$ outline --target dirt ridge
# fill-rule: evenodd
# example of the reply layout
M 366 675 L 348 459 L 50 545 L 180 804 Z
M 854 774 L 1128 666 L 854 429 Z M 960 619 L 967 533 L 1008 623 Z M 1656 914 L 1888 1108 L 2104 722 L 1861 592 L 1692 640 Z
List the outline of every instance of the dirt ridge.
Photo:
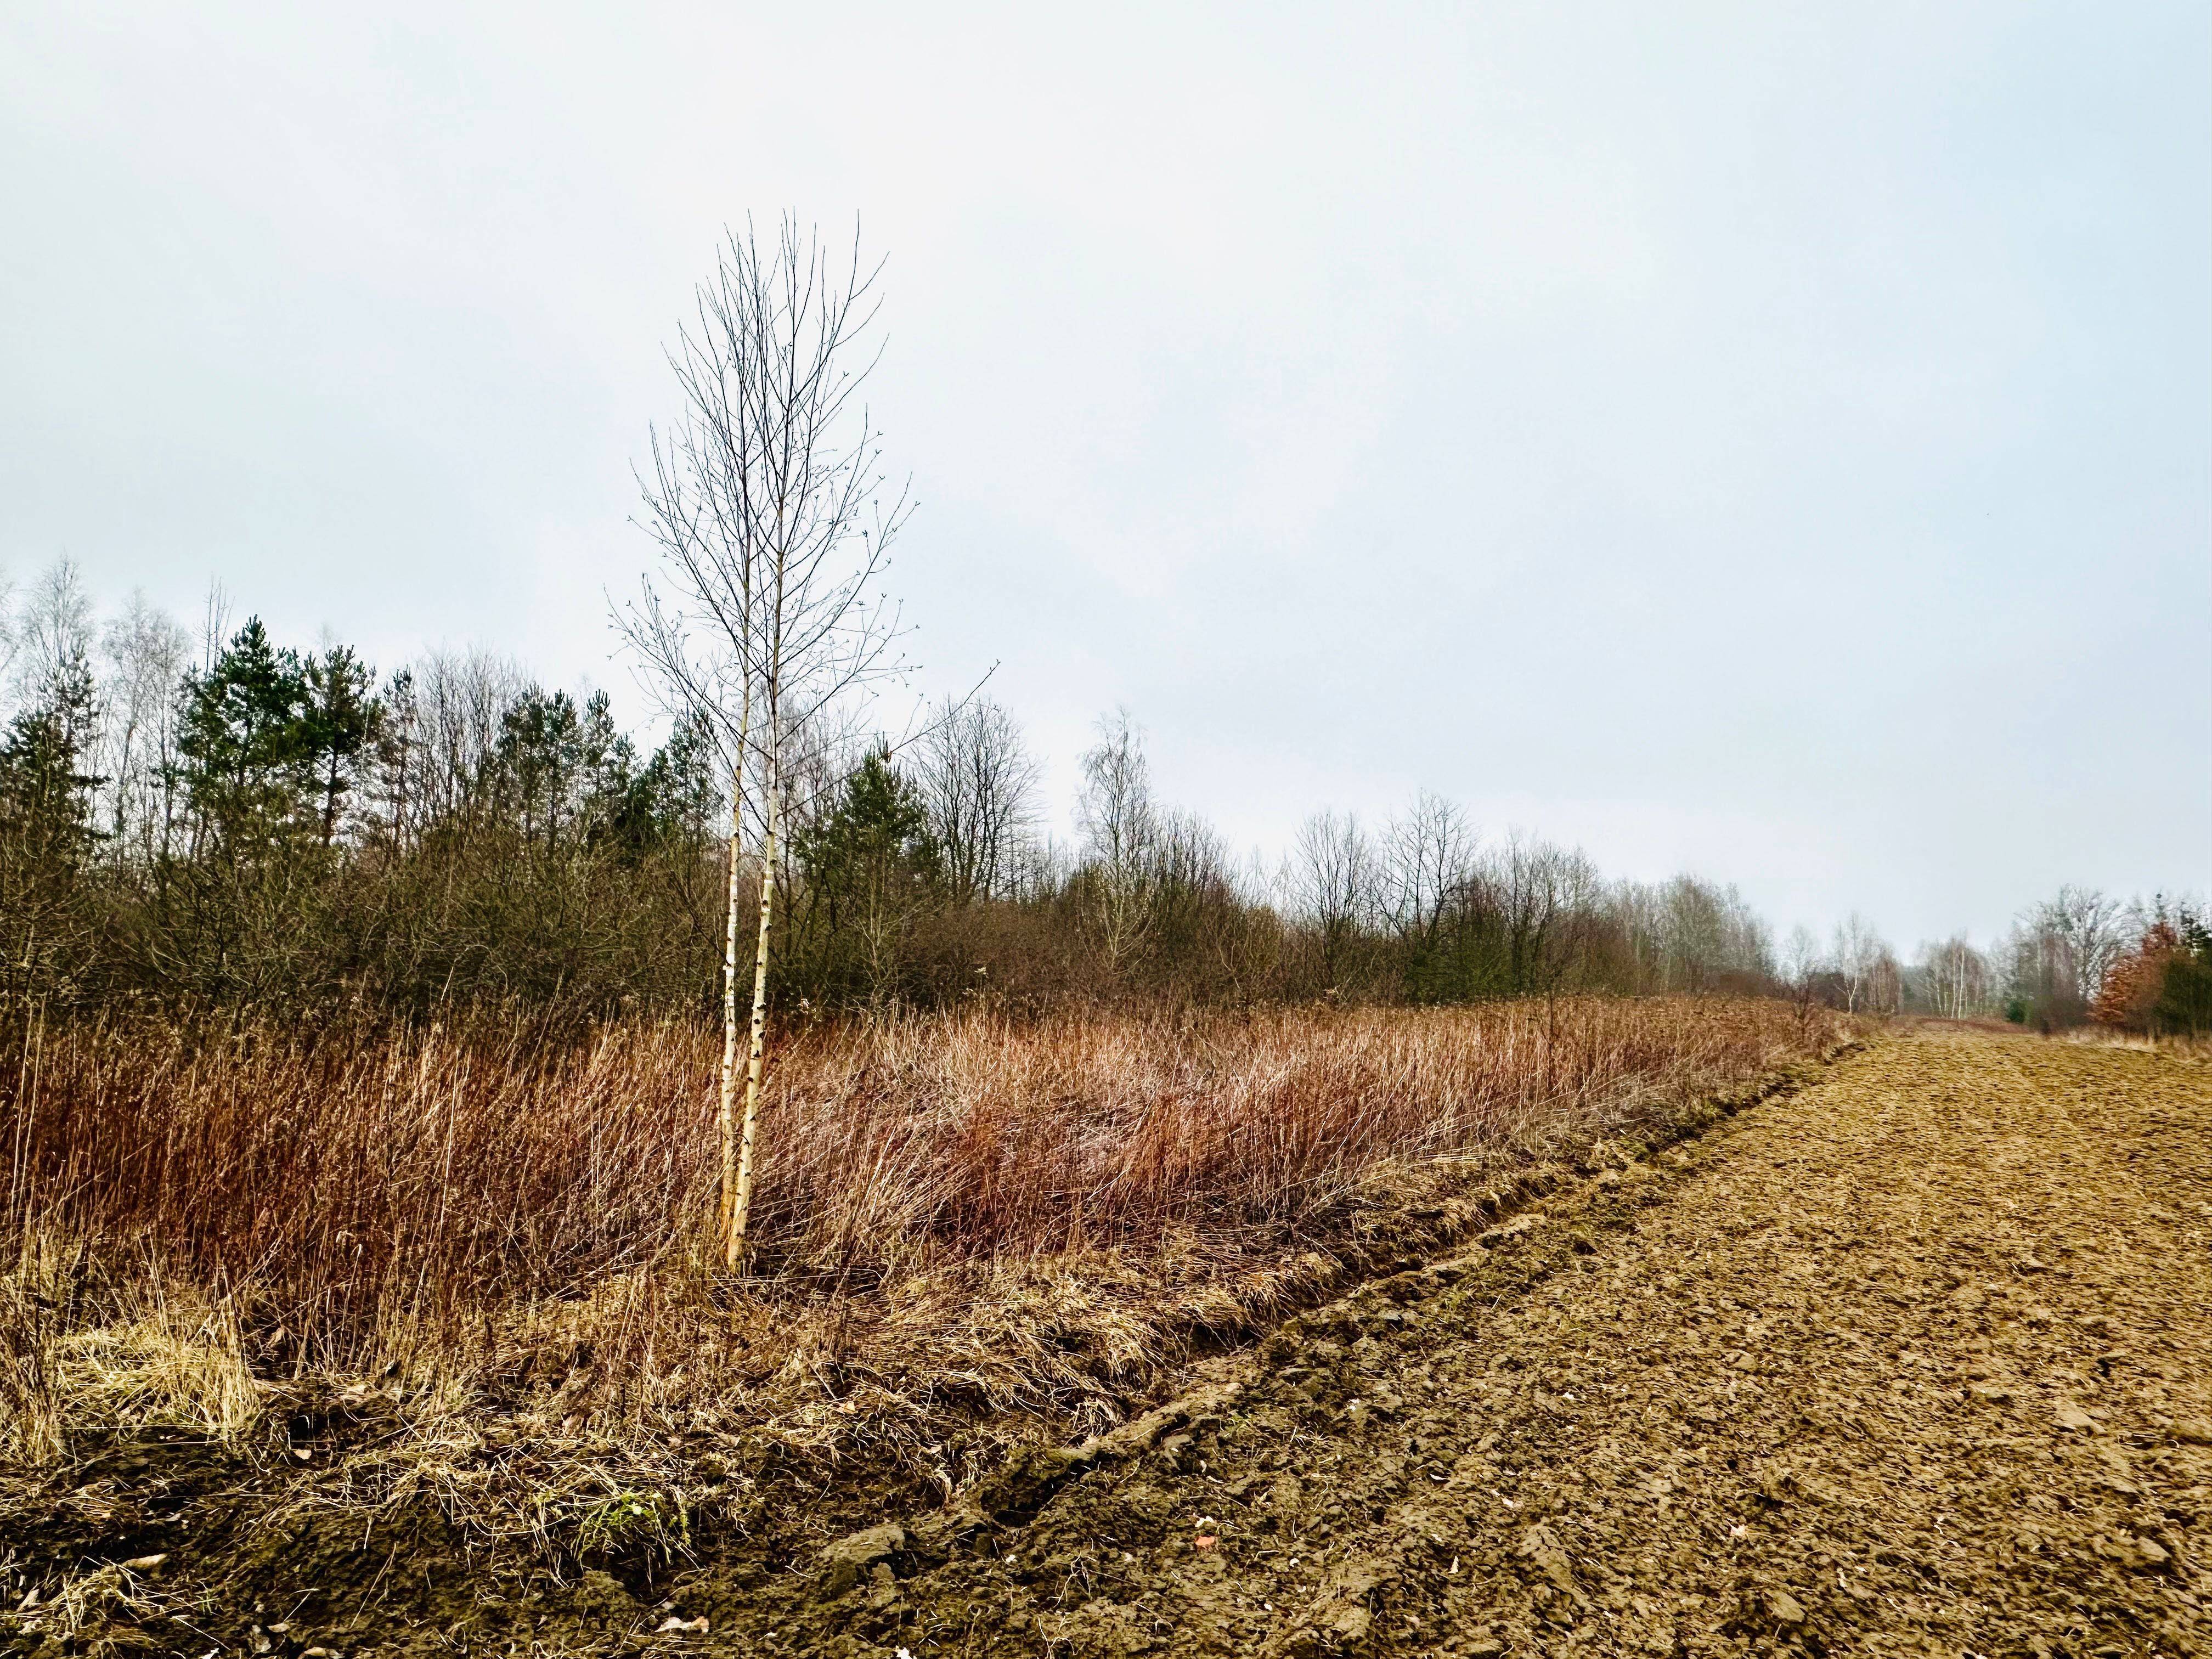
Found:
M 1146 1421 L 1120 1456 L 1085 1460 L 1019 1527 L 969 1526 L 959 1548 L 885 1552 L 837 1584 L 805 1569 L 725 1604 L 757 1650 L 823 1654 L 1028 1653 L 1531 1654 L 1905 1651 L 2109 1656 L 2205 1652 L 2212 1431 L 2212 1092 L 2201 1072 L 2150 1055 L 1937 1030 L 1889 1037 L 1779 1104 L 1659 1155 L 1651 1174 L 1600 1173 L 1454 1260 L 1376 1282 L 1285 1324 L 1237 1390 Z
M 1355 1299 L 1379 1289 L 1396 1303 L 1416 1301 L 1464 1277 L 1470 1238 L 1482 1251 L 1513 1245 L 1550 1215 L 1587 1208 L 1593 1198 L 1620 1184 L 1624 1170 L 1650 1179 L 1647 1159 L 1674 1149 L 1730 1115 L 1794 1092 L 1819 1076 L 1822 1068 L 1866 1046 L 1856 1037 L 1831 1045 L 1817 1062 L 1779 1067 L 1751 1083 L 1698 1101 L 1634 1142 L 1592 1148 L 1577 1164 L 1543 1164 L 1495 1182 L 1481 1199 L 1448 1212 L 1453 1226 L 1431 1237 L 1432 1258 L 1410 1269 L 1401 1261 L 1389 1274 L 1350 1272 L 1352 1289 L 1288 1313 L 1257 1350 L 1239 1347 L 1205 1370 L 1220 1373 L 1114 1428 L 1073 1444 L 1035 1443 L 1014 1448 L 1000 1468 L 950 1505 L 900 1523 L 879 1523 L 830 1541 L 820 1549 L 824 1581 L 839 1593 L 850 1587 L 850 1569 L 893 1560 L 941 1562 L 987 1532 L 1015 1530 L 1026 1525 L 1063 1486 L 1109 1465 L 1144 1456 L 1175 1431 L 1212 1417 L 1245 1391 L 1250 1374 L 1267 1375 L 1267 1356 L 1279 1357 L 1296 1344 L 1284 1339 L 1303 1322 L 1327 1326 L 1352 1317 Z M 1577 1167 L 1595 1171 L 1577 1179 Z

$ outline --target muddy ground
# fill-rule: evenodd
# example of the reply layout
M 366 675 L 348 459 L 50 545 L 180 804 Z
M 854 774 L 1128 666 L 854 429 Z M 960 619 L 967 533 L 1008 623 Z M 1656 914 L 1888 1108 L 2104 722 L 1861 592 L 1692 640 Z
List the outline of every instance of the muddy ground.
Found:
M 1566 1185 L 1449 1258 L 1399 1273 L 1194 1370 L 1183 1399 L 1085 1446 L 1039 1451 L 951 1509 L 903 1499 L 871 1514 L 827 1492 L 804 1536 L 783 1528 L 700 1542 L 693 1559 L 650 1573 L 598 1571 L 559 1593 L 471 1599 L 428 1582 L 406 1613 L 207 1614 L 216 1643 L 295 1655 L 448 1651 L 894 1655 L 1843 1653 L 2141 1655 L 2212 1652 L 2212 1067 L 2142 1052 L 1937 1028 L 1887 1035 L 1820 1075 L 1663 1152 Z M 201 1654 L 209 1647 L 147 1627 L 125 1644 Z M 264 1569 L 310 1588 L 319 1564 L 307 1553 Z

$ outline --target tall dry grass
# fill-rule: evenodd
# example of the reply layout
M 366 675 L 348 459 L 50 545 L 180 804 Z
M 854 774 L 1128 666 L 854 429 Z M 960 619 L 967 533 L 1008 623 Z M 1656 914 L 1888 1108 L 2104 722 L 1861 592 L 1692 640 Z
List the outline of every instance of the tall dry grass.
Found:
M 714 1353 L 756 1380 L 788 1357 L 762 1340 L 782 1308 L 835 1306 L 836 1321 L 971 1317 L 978 1263 L 1114 1279 L 1115 1297 L 1137 1298 L 1164 1252 L 1209 1273 L 1245 1273 L 1340 1241 L 1352 1200 L 1391 1170 L 1608 1134 L 1802 1054 L 1813 1041 L 1786 1005 L 1753 1000 L 1588 999 L 1446 1010 L 1305 1010 L 1192 1015 L 1073 1010 L 1023 1018 L 985 1009 L 816 1028 L 776 1054 L 767 1101 L 754 1278 L 716 1285 L 702 1253 L 712 1210 L 714 1033 L 688 1024 L 615 1024 L 580 1044 L 549 1045 L 535 1030 L 317 1032 L 258 1027 L 216 1037 L 114 1022 L 33 1031 L 0 1078 L 9 1173 L 5 1243 L 15 1261 L 9 1393 L 29 1399 L 58 1367 L 52 1328 L 70 1328 L 79 1362 L 167 1333 L 165 1364 L 207 1378 L 200 1418 L 234 1419 L 241 1364 L 265 1380 L 441 1362 L 510 1365 L 517 1341 L 568 1340 L 595 1319 L 628 1331 L 632 1371 L 686 1366 L 691 1390 L 716 1388 Z M 1006 1332 L 1024 1317 L 1018 1296 L 993 1314 Z M 50 1445 L 55 1429 L 18 1409 L 26 1432 Z M 747 1332 L 717 1349 L 705 1328 Z

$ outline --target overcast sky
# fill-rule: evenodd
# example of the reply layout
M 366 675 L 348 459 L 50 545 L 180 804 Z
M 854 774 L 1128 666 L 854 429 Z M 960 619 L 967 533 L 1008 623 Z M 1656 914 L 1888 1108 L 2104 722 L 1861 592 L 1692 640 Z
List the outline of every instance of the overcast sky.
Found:
M 887 256 L 886 352 L 871 402 L 921 502 L 894 571 L 933 686 L 985 670 L 1053 764 L 1057 812 L 1091 720 L 1120 702 L 1145 725 L 1163 792 L 1272 854 L 1313 806 L 1385 815 L 1423 785 L 1462 799 L 1481 823 L 1580 842 L 1613 874 L 1733 878 L 1784 929 L 1861 908 L 1902 945 L 1960 927 L 1984 939 L 2063 879 L 2141 891 L 2212 885 L 2212 11 L 2184 3 L 1644 6 L 933 8 L 88 6 L 35 0 L 0 9 L 0 570 L 21 580 L 66 551 L 106 599 L 137 587 L 192 618 L 211 578 L 290 640 L 333 630 L 388 668 L 428 642 L 484 644 L 641 713 L 605 613 L 647 561 L 629 468 L 675 400 L 661 353 L 726 222 L 792 209 Z

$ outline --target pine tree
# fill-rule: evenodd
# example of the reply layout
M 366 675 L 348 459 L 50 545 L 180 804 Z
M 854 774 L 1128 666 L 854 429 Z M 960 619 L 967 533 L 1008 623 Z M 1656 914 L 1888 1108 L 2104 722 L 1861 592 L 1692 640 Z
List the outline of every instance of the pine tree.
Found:
M 0 988 L 16 996 L 40 997 L 67 993 L 85 954 L 86 925 L 77 912 L 80 877 L 98 840 L 93 823 L 93 793 L 103 781 L 84 769 L 97 730 L 97 705 L 91 669 L 80 651 L 57 664 L 40 694 L 10 721 L 0 748 Z

